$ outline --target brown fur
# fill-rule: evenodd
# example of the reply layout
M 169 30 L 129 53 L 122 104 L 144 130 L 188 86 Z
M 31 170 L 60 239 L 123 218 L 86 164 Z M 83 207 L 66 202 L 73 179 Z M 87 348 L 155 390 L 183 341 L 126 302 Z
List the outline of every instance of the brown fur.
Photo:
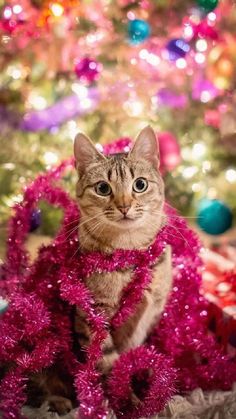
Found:
M 152 243 L 157 233 L 166 221 L 163 213 L 164 195 L 164 185 L 158 169 L 159 161 L 159 154 L 155 135 L 152 129 L 147 127 L 139 135 L 130 153 L 105 157 L 98 152 L 90 140 L 80 133 L 75 140 L 75 151 L 76 165 L 79 177 L 76 190 L 81 214 L 79 229 L 80 250 L 85 251 L 98 250 L 105 253 L 110 253 L 119 248 L 124 249 L 145 249 Z M 133 314 L 124 325 L 109 334 L 103 346 L 104 356 L 98 367 L 105 373 L 111 368 L 113 363 L 122 351 L 138 346 L 144 342 L 153 324 L 157 322 L 164 308 L 171 286 L 171 251 L 168 247 L 161 260 L 153 267 L 151 284 L 144 293 L 142 300 Z M 103 311 L 109 320 L 118 309 L 123 289 L 130 282 L 132 273 L 129 269 L 105 274 L 96 273 L 87 279 L 86 283 L 93 295 L 96 303 L 97 309 Z M 85 315 L 78 309 L 75 319 L 75 329 L 80 345 L 87 345 L 90 337 Z M 102 196 L 97 193 L 97 183 L 101 181 L 106 182 L 112 190 L 108 196 Z M 147 189 L 141 193 L 134 190 L 134 183 L 137 178 L 145 178 L 148 183 Z M 51 396 L 55 396 L 55 392 L 51 389 Z

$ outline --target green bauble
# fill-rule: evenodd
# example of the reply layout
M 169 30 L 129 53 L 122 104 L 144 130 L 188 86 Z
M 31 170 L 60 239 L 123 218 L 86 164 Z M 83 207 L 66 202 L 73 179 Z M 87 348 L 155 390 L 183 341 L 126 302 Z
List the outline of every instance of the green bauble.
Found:
M 197 212 L 197 223 L 200 228 L 207 233 L 213 235 L 217 235 L 222 234 L 229 229 L 232 225 L 233 217 L 232 213 L 230 209 L 226 204 L 221 201 L 215 199 L 213 200 L 208 199 L 204 199 L 200 201 Z
M 212 11 L 216 8 L 218 4 L 218 0 L 197 0 L 197 3 L 200 8 L 206 13 L 208 13 Z
M 3 300 L 0 296 L 0 314 L 2 314 L 6 311 L 8 306 L 8 302 L 4 299 Z

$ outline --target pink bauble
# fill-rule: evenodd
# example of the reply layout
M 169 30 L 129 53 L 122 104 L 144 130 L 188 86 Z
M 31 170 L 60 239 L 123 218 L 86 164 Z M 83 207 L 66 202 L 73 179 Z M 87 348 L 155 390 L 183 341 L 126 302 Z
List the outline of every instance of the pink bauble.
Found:
M 180 163 L 181 159 L 180 152 L 180 148 L 178 142 L 176 138 L 172 133 L 168 132 L 162 132 L 158 134 L 159 145 L 160 151 L 161 166 L 160 167 L 162 173 L 166 173 L 164 172 L 172 170 Z
M 86 57 L 81 60 L 76 62 L 74 70 L 77 76 L 80 80 L 85 81 L 91 83 L 97 80 L 101 71 L 102 71 L 102 65 L 94 59 L 87 57 Z
M 215 128 L 219 128 L 220 124 L 220 114 L 219 110 L 215 109 L 208 109 L 207 111 L 206 109 L 204 116 L 204 120 L 206 124 Z

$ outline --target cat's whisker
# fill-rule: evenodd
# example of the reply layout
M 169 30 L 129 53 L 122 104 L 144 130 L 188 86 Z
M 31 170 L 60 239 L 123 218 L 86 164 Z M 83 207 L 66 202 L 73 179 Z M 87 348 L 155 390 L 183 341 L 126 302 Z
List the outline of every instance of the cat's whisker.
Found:
M 79 218 L 76 218 L 69 222 L 64 224 L 63 222 L 63 227 L 67 227 L 67 226 L 76 222 L 79 222 L 81 218 L 81 216 L 77 217 Z
M 178 230 L 176 230 L 179 234 L 179 236 L 169 232 L 169 230 L 167 234 L 177 239 L 182 239 L 186 244 L 192 253 L 193 251 L 193 250 L 190 245 L 189 243 L 184 237 Z
M 151 211 L 152 214 L 156 213 L 154 214 L 164 217 L 166 217 L 174 219 L 196 219 L 196 217 L 185 217 L 181 215 L 172 216 L 171 214 L 166 214 L 162 212 L 158 212 L 157 210 L 153 210 L 155 211 Z M 148 210 L 144 210 L 145 212 L 149 212 L 150 214 L 150 211 Z
M 93 224 L 93 228 L 89 230 L 91 234 L 94 234 L 97 229 L 102 225 L 103 227 L 103 223 L 102 220 L 98 220 L 97 223 L 96 222 L 94 226 Z M 79 245 L 76 251 L 73 255 L 72 258 L 76 255 L 79 250 L 81 250 L 82 246 L 82 244 L 80 245 Z M 83 241 L 83 248 L 84 246 L 87 242 L 89 238 L 89 236 L 87 236 L 87 241 L 86 239 Z
M 155 211 L 150 214 L 155 215 L 156 215 L 160 217 L 166 218 L 168 221 L 168 216 L 166 214 L 162 213 L 162 214 L 158 212 L 155 212 Z M 185 230 L 185 228 L 183 227 L 179 227 L 179 226 L 175 229 L 180 230 Z M 172 224 L 168 223 L 168 225 L 174 228 L 174 226 Z M 149 212 L 148 210 L 147 212 Z
M 175 230 L 188 246 L 192 251 L 190 244 L 189 243 L 183 235 L 180 230 L 181 230 L 181 227 L 178 227 L 178 228 L 173 225 L 169 223 L 167 223 L 168 225 L 174 229 L 175 229 Z M 156 215 L 160 217 L 167 218 L 168 221 L 168 216 L 165 214 L 155 210 L 156 211 L 152 211 L 152 215 Z M 180 238 L 177 236 L 173 235 L 173 237 Z M 172 234 L 170 233 L 168 232 L 168 234 Z M 148 212 L 150 211 L 145 211 Z
M 86 220 L 84 220 L 81 224 L 81 222 L 71 229 L 72 230 L 67 231 L 67 233 L 69 233 L 66 237 L 64 241 L 61 243 L 63 243 L 68 240 L 68 239 L 72 234 L 73 232 L 84 224 L 91 221 L 96 218 L 98 217 L 97 214 L 91 217 L 86 218 Z M 58 235 L 57 238 L 61 238 L 59 237 L 64 236 L 64 233 L 62 233 Z
M 175 229 L 175 230 L 180 236 L 188 246 L 192 253 L 192 249 L 188 241 L 180 231 L 174 226 L 169 224 L 170 227 Z

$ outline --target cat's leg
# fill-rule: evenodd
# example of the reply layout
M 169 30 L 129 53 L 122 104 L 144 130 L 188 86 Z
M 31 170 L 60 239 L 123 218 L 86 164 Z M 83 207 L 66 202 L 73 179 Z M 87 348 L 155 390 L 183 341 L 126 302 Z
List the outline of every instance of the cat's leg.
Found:
M 64 415 L 70 412 L 73 408 L 72 401 L 69 399 L 62 396 L 53 395 L 46 397 L 46 401 L 48 402 L 49 407 L 49 411 L 55 412 L 59 414 L 60 415 Z
M 59 365 L 55 365 L 45 370 L 41 373 L 32 374 L 28 384 L 27 395 L 27 404 L 34 407 L 40 407 L 44 402 L 48 402 L 49 410 L 54 411 L 60 415 L 64 415 L 70 411 L 75 407 L 76 400 L 75 393 L 73 387 L 73 382 L 71 378 Z

